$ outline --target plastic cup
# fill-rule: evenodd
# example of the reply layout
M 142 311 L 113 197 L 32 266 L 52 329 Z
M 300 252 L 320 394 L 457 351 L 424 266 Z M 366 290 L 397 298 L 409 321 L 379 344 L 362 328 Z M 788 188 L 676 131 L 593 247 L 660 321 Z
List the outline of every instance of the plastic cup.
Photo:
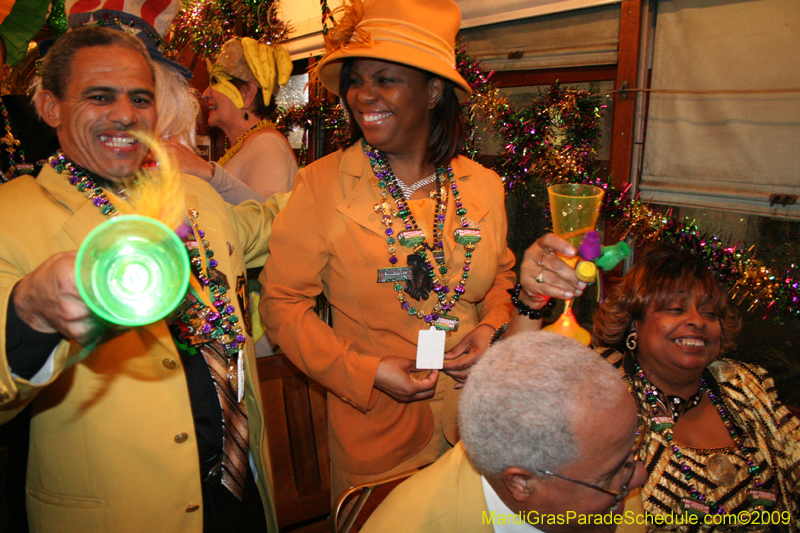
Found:
M 577 184 L 558 184 L 548 188 L 554 233 L 568 241 L 575 249 L 579 247 L 586 233 L 594 230 L 596 225 L 604 193 L 603 189 L 589 185 Z
M 174 231 L 164 224 L 154 219 L 137 215 L 125 215 L 112 218 L 95 228 L 85 239 L 78 252 L 76 262 L 76 277 L 79 293 L 92 312 L 102 319 L 119 325 L 133 327 L 153 323 L 163 318 L 178 306 L 185 294 L 189 285 L 190 267 L 186 248 Z

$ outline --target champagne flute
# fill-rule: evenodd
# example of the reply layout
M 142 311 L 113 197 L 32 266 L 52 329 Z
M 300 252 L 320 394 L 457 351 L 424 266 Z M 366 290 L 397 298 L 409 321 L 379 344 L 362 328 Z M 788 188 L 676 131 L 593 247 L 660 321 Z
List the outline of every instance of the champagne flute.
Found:
M 581 184 L 557 184 L 548 188 L 554 233 L 567 241 L 577 250 L 587 233 L 595 229 L 604 193 L 603 189 L 593 186 Z M 575 339 L 588 347 L 591 341 L 591 334 L 577 323 L 572 310 L 572 299 L 565 301 L 565 308 L 562 314 L 553 324 L 546 326 L 544 330 L 553 331 Z M 569 258 L 559 256 L 574 268 L 578 262 L 579 257 Z

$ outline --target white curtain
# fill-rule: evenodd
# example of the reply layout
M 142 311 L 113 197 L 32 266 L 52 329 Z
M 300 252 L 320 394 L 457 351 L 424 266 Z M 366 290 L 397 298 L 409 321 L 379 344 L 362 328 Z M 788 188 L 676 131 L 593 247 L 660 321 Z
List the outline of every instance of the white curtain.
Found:
M 459 34 L 460 38 L 467 43 L 470 54 L 480 61 L 487 70 L 516 70 L 573 67 L 616 64 L 618 55 L 620 4 L 613 4 L 567 12 L 464 29 Z
M 704 94 L 661 94 L 654 92 L 649 99 L 642 177 L 640 185 L 641 198 L 672 205 L 704 206 L 739 212 L 800 219 L 800 204 L 787 207 L 769 205 L 770 194 L 800 194 L 800 93 Z M 658 6 L 652 73 L 652 89 L 687 91 L 765 91 L 800 87 L 800 0 L 660 0 Z

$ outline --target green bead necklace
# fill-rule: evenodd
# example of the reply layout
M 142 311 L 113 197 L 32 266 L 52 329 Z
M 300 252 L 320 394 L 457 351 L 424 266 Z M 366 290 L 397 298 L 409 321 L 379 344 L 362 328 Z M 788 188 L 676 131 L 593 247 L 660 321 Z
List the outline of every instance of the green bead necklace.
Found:
M 426 274 L 432 281 L 432 290 L 438 295 L 432 311 L 428 313 L 411 305 L 406 299 L 403 283 L 394 283 L 394 289 L 401 307 L 408 315 L 416 317 L 440 329 L 456 329 L 458 318 L 446 316 L 465 292 L 476 242 L 480 241 L 479 230 L 469 227 L 467 211 L 462 202 L 450 167 L 436 169 L 436 203 L 433 225 L 433 245 L 428 243 L 423 231 L 419 227 L 408 205 L 402 189 L 384 154 L 362 140 L 362 147 L 370 162 L 371 167 L 377 179 L 382 201 L 375 205 L 374 210 L 382 216 L 382 222 L 386 227 L 385 233 L 388 246 L 389 262 L 393 268 L 398 263 L 396 243 L 410 248 L 425 262 Z M 457 285 L 453 289 L 452 297 L 448 299 L 450 278 L 443 250 L 443 236 L 447 207 L 446 203 L 448 183 L 453 195 L 457 215 L 461 217 L 461 227 L 455 231 L 456 242 L 462 245 L 465 251 L 465 260 L 462 273 Z M 405 230 L 395 236 L 393 218 L 403 220 Z M 432 254 L 437 267 L 430 262 L 428 251 Z M 394 208 L 390 204 L 389 196 L 394 200 Z

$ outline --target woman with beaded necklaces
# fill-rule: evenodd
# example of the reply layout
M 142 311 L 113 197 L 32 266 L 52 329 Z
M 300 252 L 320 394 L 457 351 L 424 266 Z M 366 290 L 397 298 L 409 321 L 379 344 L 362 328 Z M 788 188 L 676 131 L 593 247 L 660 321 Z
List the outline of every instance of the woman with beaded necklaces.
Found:
M 276 105 L 274 98 L 280 86 L 284 85 L 291 75 L 292 63 L 287 51 L 281 45 L 267 45 L 248 38 L 234 38 L 223 44 L 219 55 L 209 74 L 211 83 L 202 96 L 209 109 L 208 126 L 221 128 L 233 146 L 215 164 L 198 157 L 195 152 L 175 140 L 167 144 L 179 160 L 182 172 L 198 176 L 211 184 L 228 203 L 237 204 L 249 199 L 263 202 L 275 193 L 291 191 L 298 168 L 294 153 L 285 136 L 275 129 Z
M 507 247 L 503 184 L 496 174 L 459 155 L 464 133 L 459 104 L 472 90 L 455 69 L 455 42 L 461 15 L 454 0 L 376 0 L 348 3 L 343 14 L 334 14 L 337 24 L 326 35 L 327 52 L 315 71 L 324 86 L 342 97 L 351 120 L 347 147 L 300 170 L 291 202 L 280 216 L 269 246 L 275 259 L 267 262 L 262 278 L 261 314 L 269 336 L 297 366 L 329 390 L 328 413 L 332 467 L 332 498 L 350 486 L 430 463 L 456 442 L 455 413 L 457 390 L 488 345 L 496 329 L 509 320 L 511 308 L 506 290 L 513 284 L 513 255 Z M 314 297 L 323 292 L 332 306 L 333 327 L 329 327 L 314 314 Z M 439 358 L 439 365 L 419 366 L 433 370 L 417 371 L 418 355 Z
M 611 288 L 594 319 L 593 338 L 599 352 L 621 371 L 643 413 L 650 418 L 650 429 L 645 442 L 648 479 L 642 489 L 645 510 L 653 515 L 674 513 L 675 523 L 655 526 L 657 530 L 696 531 L 797 531 L 800 518 L 800 422 L 777 399 L 773 380 L 763 368 L 717 357 L 731 347 L 741 325 L 725 294 L 705 265 L 692 255 L 657 246 L 644 252 L 618 285 Z M 538 308 L 549 297 L 561 298 L 584 288 L 554 252 L 569 256 L 575 254 L 566 242 L 551 234 L 540 238 L 527 252 L 521 267 L 521 299 Z M 528 329 L 539 325 L 520 316 L 514 324 Z M 743 511 L 748 517 L 735 528 L 731 524 Z M 691 525 L 689 514 L 697 514 L 696 525 Z

